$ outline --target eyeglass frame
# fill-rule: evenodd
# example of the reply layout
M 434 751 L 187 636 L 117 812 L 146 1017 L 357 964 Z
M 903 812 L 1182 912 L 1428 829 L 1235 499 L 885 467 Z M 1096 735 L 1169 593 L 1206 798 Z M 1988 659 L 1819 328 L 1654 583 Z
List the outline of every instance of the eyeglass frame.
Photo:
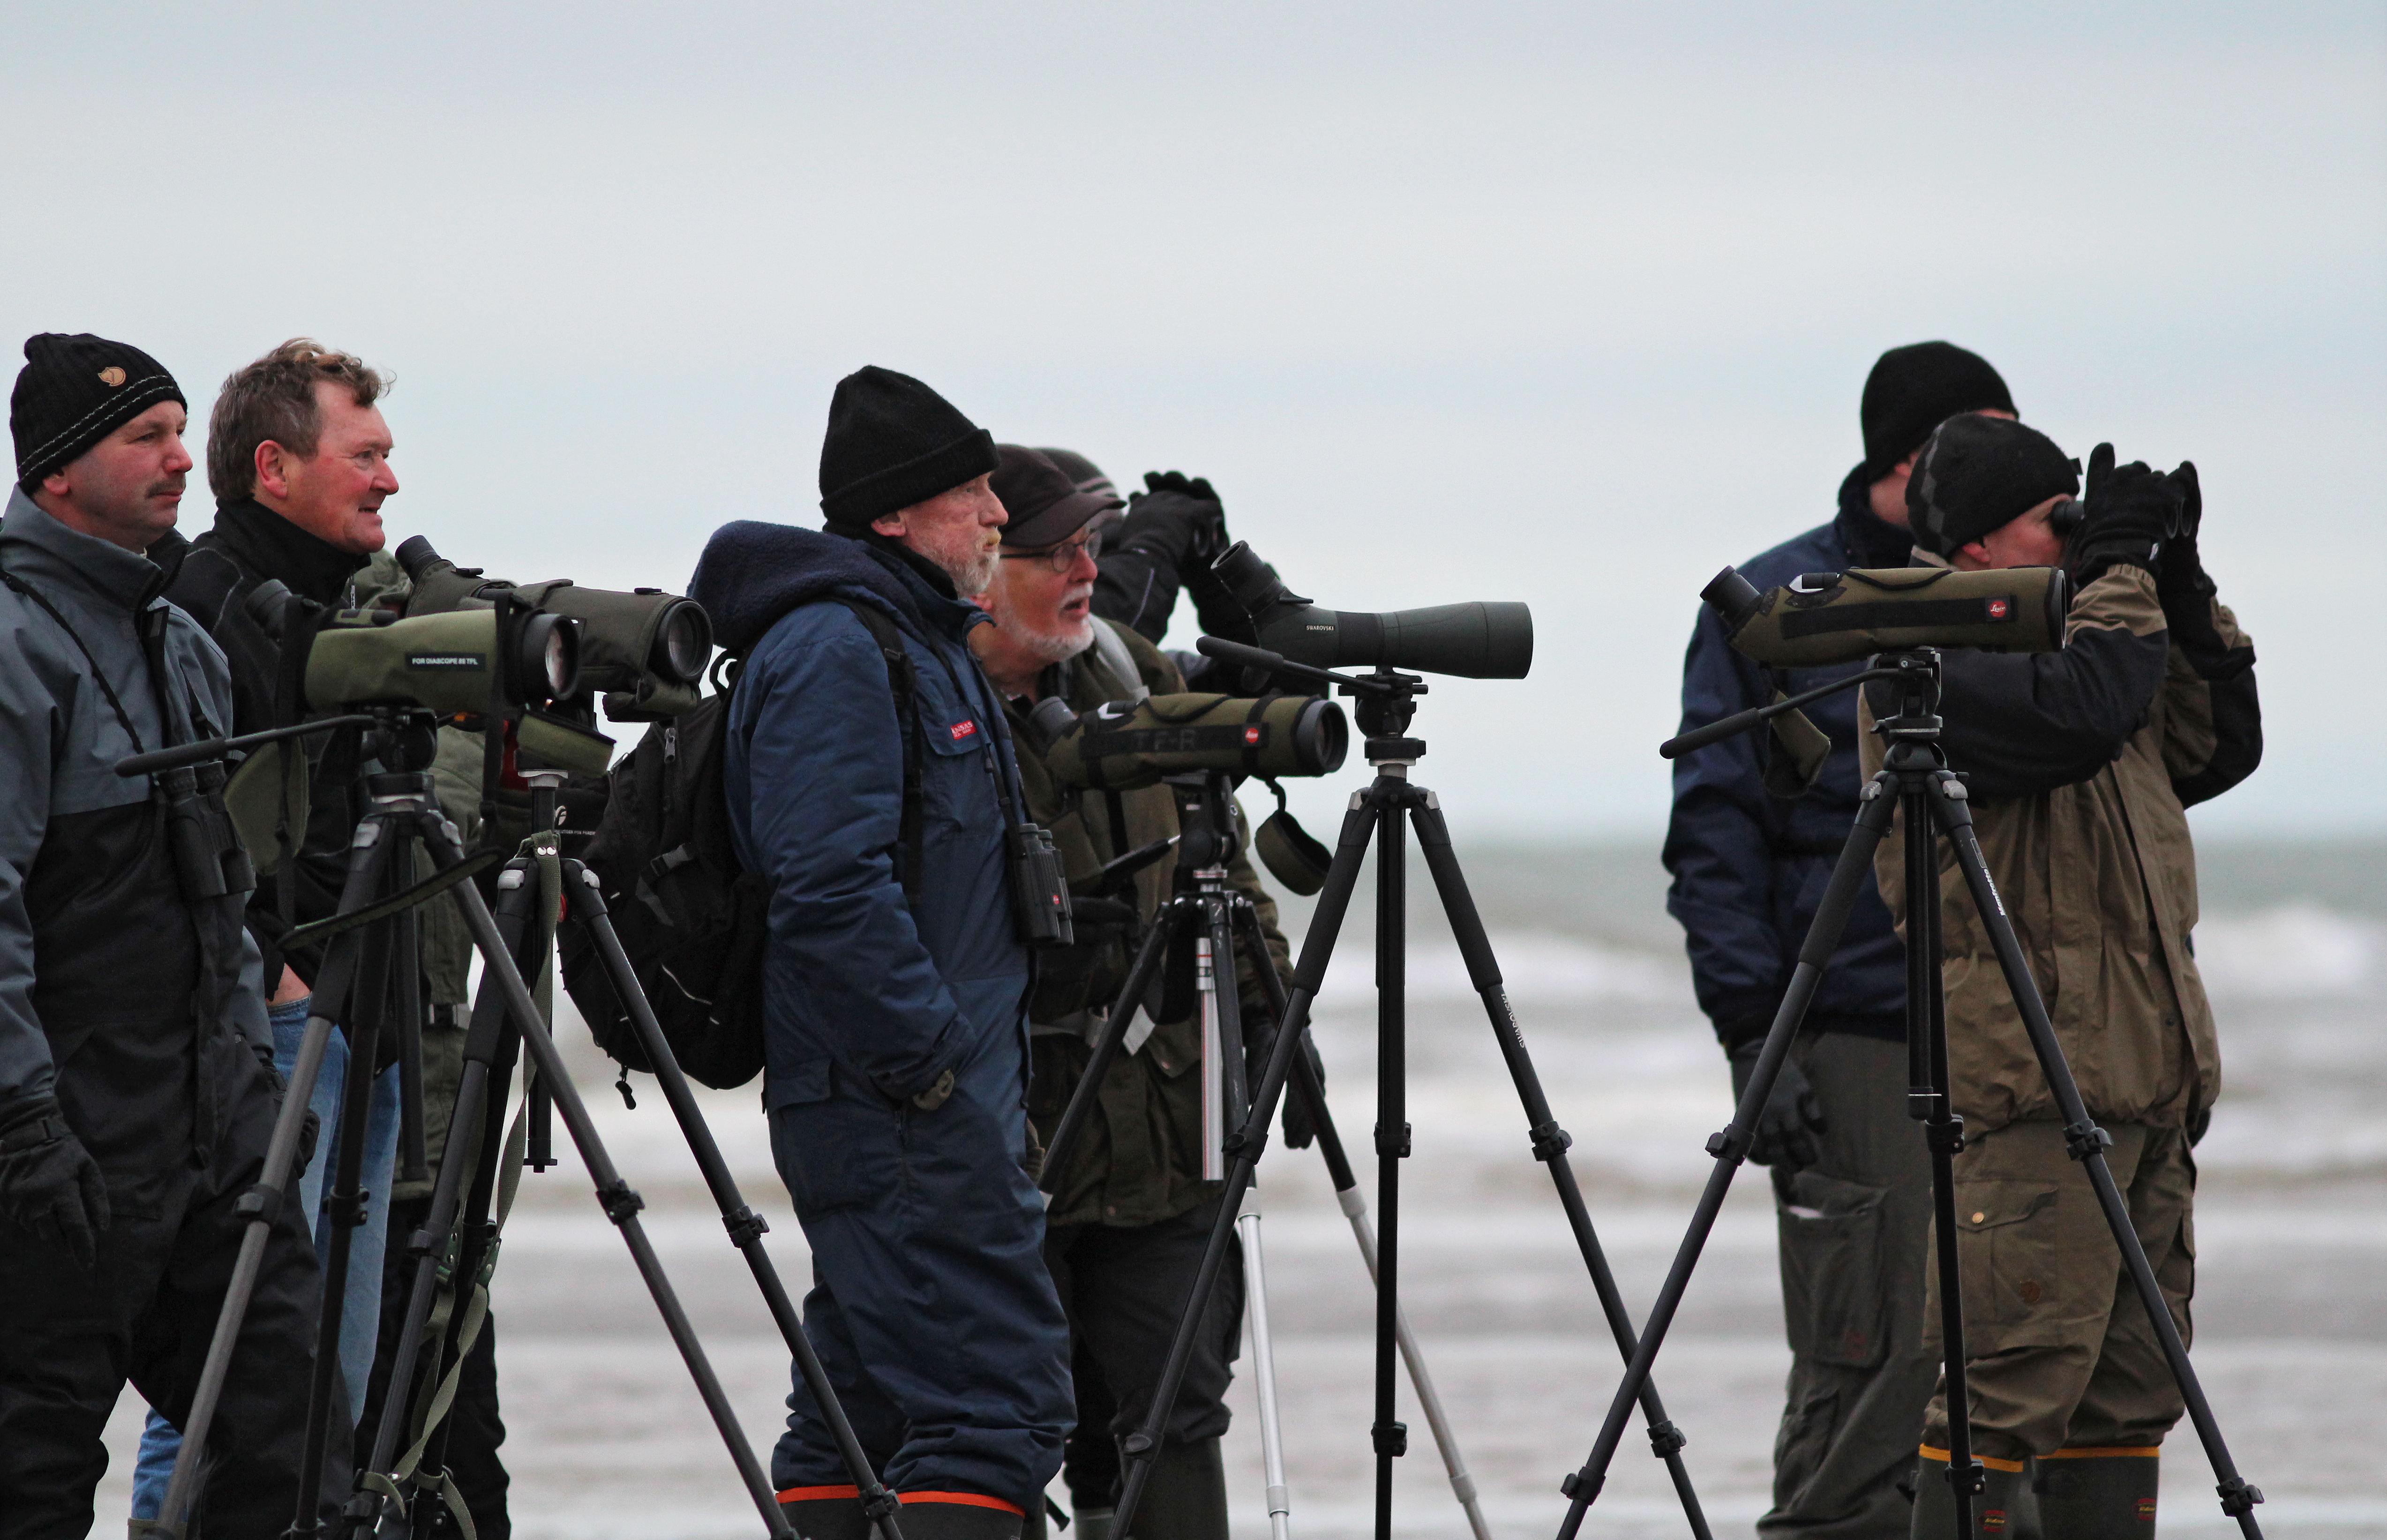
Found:
M 1098 525 L 1080 538 L 1034 550 L 1003 551 L 999 554 L 1004 560 L 1040 559 L 1055 574 L 1065 574 L 1074 567 L 1079 552 L 1084 552 L 1090 560 L 1098 562 L 1104 540 L 1104 529 Z

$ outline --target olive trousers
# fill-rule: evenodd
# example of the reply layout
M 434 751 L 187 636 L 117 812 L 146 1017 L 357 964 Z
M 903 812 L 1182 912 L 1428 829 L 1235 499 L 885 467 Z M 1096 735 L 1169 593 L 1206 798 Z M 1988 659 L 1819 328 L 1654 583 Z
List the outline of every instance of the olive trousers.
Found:
M 2184 1412 L 2184 1403 L 2082 1166 L 2069 1157 L 2059 1124 L 2025 1121 L 1973 1136 L 1954 1161 L 1959 1258 L 1973 1449 L 1983 1458 L 2019 1460 L 2071 1450 L 2117 1455 L 2151 1453 Z M 2106 1157 L 2181 1338 L 2190 1338 L 2193 1269 L 2192 1199 L 2196 1172 L 2184 1132 L 2177 1128 L 2115 1124 Z M 1926 1449 L 1946 1450 L 1948 1432 L 1944 1383 L 1932 1400 L 1922 1439 Z M 1941 1339 L 1936 1267 L 1928 1285 L 1926 1339 L 1936 1354 Z

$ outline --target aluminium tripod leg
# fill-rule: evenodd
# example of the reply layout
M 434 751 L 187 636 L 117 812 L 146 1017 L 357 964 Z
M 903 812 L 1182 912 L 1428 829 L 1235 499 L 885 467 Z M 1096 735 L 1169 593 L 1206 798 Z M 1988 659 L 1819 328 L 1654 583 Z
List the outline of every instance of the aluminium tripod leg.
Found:
M 1623 1357 L 1630 1363 L 1638 1345 L 1634 1327 L 1592 1222 L 1580 1185 L 1566 1154 L 1572 1140 L 1556 1119 L 1524 1043 L 1505 991 L 1504 980 L 1450 839 L 1446 821 L 1433 792 L 1421 790 L 1421 801 L 1411 813 L 1419 841 L 1471 981 L 1481 998 L 1528 1121 L 1533 1152 L 1547 1168 L 1610 1330 Z M 1665 1463 L 1693 1536 L 1710 1540 L 1711 1531 L 1680 1454 L 1688 1441 L 1666 1415 L 1653 1379 L 1644 1379 L 1639 1396 L 1654 1454 Z
M 1706 1149 L 1716 1159 L 1691 1220 L 1585 1465 L 1560 1483 L 1571 1504 L 1559 1532 L 1560 1540 L 1572 1540 L 1600 1490 L 1634 1407 L 1645 1384 L 1739 1165 L 1746 1157 L 1756 1124 L 1863 883 L 1873 857 L 1895 813 L 1894 776 L 1885 772 L 1869 784 L 1861 797 L 1859 813 L 1800 952 L 1798 963 L 1731 1122 L 1709 1140 Z
M 595 875 L 575 860 L 562 863 L 565 896 L 571 915 L 593 940 L 617 997 L 631 1018 L 643 1050 L 694 1155 L 730 1236 L 748 1266 L 859 1491 L 861 1504 L 883 1540 L 903 1540 L 897 1519 L 898 1502 L 873 1470 L 807 1334 L 800 1315 L 761 1242 L 768 1224 L 746 1205 L 613 928 Z
M 1267 1498 L 1272 1540 L 1290 1540 L 1289 1489 L 1286 1479 L 1280 1412 L 1276 1386 L 1261 1232 L 1261 1217 L 1255 1184 L 1246 1187 L 1236 1222 L 1244 1260 L 1247 1324 L 1252 1344 L 1256 1397 L 1258 1410 Z
M 621 1233 L 769 1535 L 792 1540 L 793 1533 L 650 1240 L 637 1216 L 644 1202 L 619 1175 L 565 1068 L 559 1053 L 477 888 L 463 881 L 449 890 L 485 964 L 485 975 L 497 980 L 541 1080 L 549 1085 L 554 1110 L 562 1118 L 595 1187 L 600 1205 Z M 463 861 L 461 839 L 451 825 L 435 814 L 423 817 L 423 834 L 431 846 L 435 864 L 444 871 Z
M 183 1439 L 157 1521 L 165 1534 L 180 1535 L 196 1497 L 199 1466 L 262 1262 L 270 1231 L 296 1184 L 297 1154 L 308 1108 L 335 1021 L 356 971 L 360 937 L 351 932 L 335 938 L 317 978 L 317 991 L 257 1186 L 241 1197 L 235 1210 L 248 1218 L 188 1415 L 183 1419 Z M 368 818 L 353 839 L 339 909 L 349 914 L 365 906 L 381 879 L 387 844 L 382 822 Z
M 1231 1167 L 1219 1214 L 1191 1287 L 1143 1427 L 1123 1442 L 1124 1480 L 1113 1521 L 1113 1535 L 1131 1535 L 1133 1516 L 1144 1491 L 1206 1309 L 1223 1268 L 1226 1243 L 1266 1141 L 1268 1132 L 1352 896 L 1375 820 L 1374 806 L 1364 793 L 1353 798 L 1295 973 L 1295 987 L 1243 1128 L 1231 1136 Z
M 1304 1105 L 1342 1211 L 1349 1221 L 1373 1287 L 1379 1275 L 1376 1240 L 1358 1176 L 1352 1168 L 1306 1053 L 1294 1057 L 1290 1090 Z M 1455 1496 L 1467 1517 L 1473 1540 L 1492 1540 L 1475 1486 L 1404 1309 L 1398 1316 L 1399 1347 L 1414 1390 L 1444 1462 Z M 1269 955 L 1256 910 L 1245 903 L 1236 911 L 1252 956 L 1265 960 Z M 1276 1020 L 1288 1016 L 1284 984 L 1272 966 L 1256 967 Z
M 1981 850 L 1962 783 L 1942 779 L 1931 802 L 1934 816 L 1953 845 L 1959 866 L 1997 953 L 2000 965 L 2062 1117 L 2071 1155 L 2082 1164 L 2216 1475 L 2220 1505 L 2249 1540 L 2259 1540 L 2261 1530 L 2252 1509 L 2264 1496 L 2238 1472 L 2104 1156 L 2110 1138 L 2090 1116 Z

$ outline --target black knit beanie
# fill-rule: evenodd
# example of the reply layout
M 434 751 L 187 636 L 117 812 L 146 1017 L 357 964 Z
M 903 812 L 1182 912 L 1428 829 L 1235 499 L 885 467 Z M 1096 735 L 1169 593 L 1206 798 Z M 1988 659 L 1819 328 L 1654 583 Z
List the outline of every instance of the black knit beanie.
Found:
M 1931 341 L 1893 348 L 1880 356 L 1867 378 L 1861 398 L 1861 423 L 1865 454 L 1864 472 L 1868 482 L 1879 479 L 1925 441 L 1939 423 L 1958 413 L 1994 410 L 2015 412 L 2007 385 L 1996 370 L 1978 355 L 1944 341 Z
M 172 376 L 152 358 L 135 347 L 90 335 L 39 334 L 27 339 L 23 350 L 27 362 L 15 382 L 11 398 L 10 423 L 19 484 L 30 491 L 47 474 L 76 459 L 117 428 L 162 399 L 188 403 Z
M 2078 494 L 2079 464 L 2042 434 L 2017 422 L 1965 412 L 1950 418 L 1930 435 L 1907 484 L 1906 496 L 1911 529 L 1916 544 L 1945 558 L 2052 498 Z
M 1009 517 L 1002 531 L 1002 544 L 1024 550 L 1035 550 L 1057 545 L 1091 524 L 1106 523 L 1126 503 L 1112 491 L 1096 492 L 1080 488 L 1069 473 L 1046 452 L 1014 445 L 999 445 L 1000 466 L 990 483 Z
M 908 375 L 867 365 L 840 382 L 833 398 L 821 458 L 819 480 L 824 512 L 830 525 L 851 533 L 865 530 L 873 520 L 937 496 L 997 469 L 998 458 L 991 433 L 977 426 L 927 385 Z

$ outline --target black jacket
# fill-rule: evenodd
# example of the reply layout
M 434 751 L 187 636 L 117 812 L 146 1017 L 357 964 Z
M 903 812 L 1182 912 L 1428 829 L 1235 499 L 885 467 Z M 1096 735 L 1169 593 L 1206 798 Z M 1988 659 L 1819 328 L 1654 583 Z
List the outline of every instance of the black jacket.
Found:
M 330 606 L 344 606 L 353 578 L 372 559 L 335 548 L 250 499 L 219 504 L 213 527 L 184 547 L 154 552 L 170 574 L 164 596 L 198 622 L 222 650 L 231 672 L 235 734 L 282 726 L 288 704 L 276 701 L 281 650 L 242 602 L 262 581 L 277 579 L 301 597 Z M 291 927 L 333 915 L 345 877 L 348 842 L 361 813 L 356 785 L 358 768 L 345 734 L 310 744 L 309 816 L 299 859 L 283 872 L 260 877 L 246 920 L 260 947 L 269 993 L 286 963 L 311 985 L 322 953 L 319 945 L 284 954 L 278 940 Z

